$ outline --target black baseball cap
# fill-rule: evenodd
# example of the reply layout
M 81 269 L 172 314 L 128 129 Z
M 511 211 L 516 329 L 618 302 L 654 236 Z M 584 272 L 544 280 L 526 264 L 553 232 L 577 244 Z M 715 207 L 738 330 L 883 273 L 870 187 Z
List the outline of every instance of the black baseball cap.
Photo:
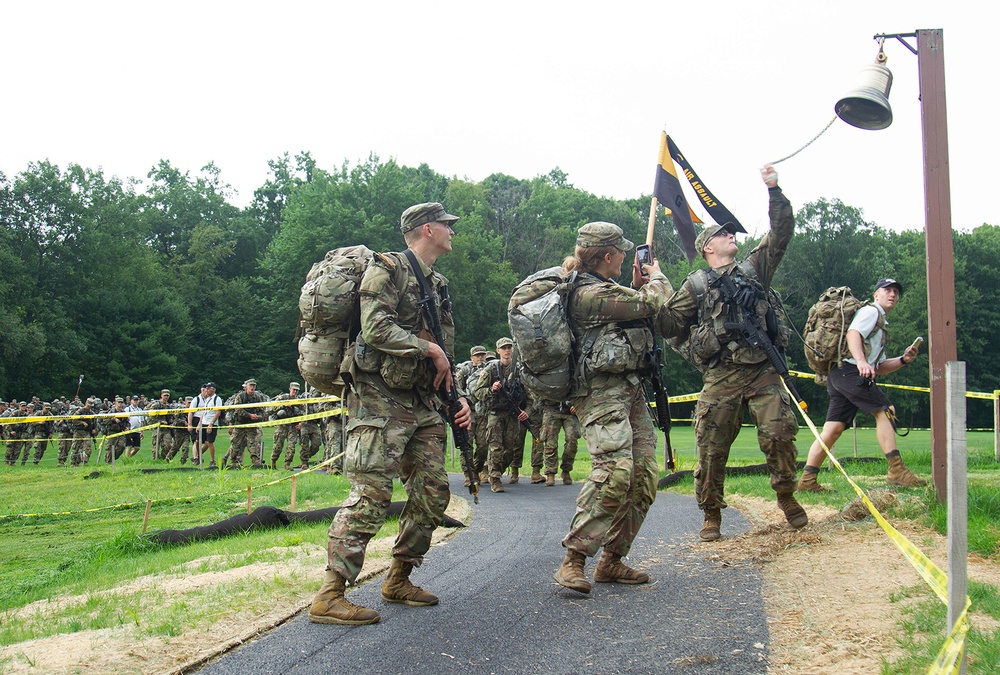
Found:
M 896 287 L 901 296 L 903 292 L 903 287 L 898 281 L 893 278 L 883 278 L 878 281 L 875 286 L 875 290 L 886 288 L 892 286 Z
M 204 384 L 202 388 L 208 388 L 217 389 L 216 384 L 210 381 L 205 384 Z

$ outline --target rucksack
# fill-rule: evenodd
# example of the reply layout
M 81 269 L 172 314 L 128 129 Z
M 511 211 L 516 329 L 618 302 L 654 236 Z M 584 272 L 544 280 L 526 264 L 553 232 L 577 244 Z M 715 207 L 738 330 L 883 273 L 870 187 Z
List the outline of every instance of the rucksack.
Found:
M 323 260 L 313 265 L 300 292 L 299 303 L 300 318 L 299 325 L 300 330 L 298 367 L 305 381 L 320 392 L 340 395 L 342 391 L 341 364 L 348 346 L 355 340 L 360 330 L 359 287 L 363 276 L 375 253 L 363 245 L 338 248 L 327 252 Z
M 573 390 L 574 361 L 574 336 L 569 323 L 566 301 L 576 282 L 577 272 L 566 275 L 561 267 L 551 267 L 537 272 L 524 279 L 514 290 L 508 308 L 508 323 L 515 346 L 518 378 L 525 388 L 537 398 L 559 402 L 567 400 Z
M 867 303 L 856 298 L 848 286 L 829 288 L 821 294 L 817 302 L 809 309 L 807 321 L 803 331 L 804 352 L 810 368 L 816 375 L 815 380 L 817 384 L 825 384 L 828 375 L 843 359 L 851 355 L 847 343 L 847 331 L 857 311 Z M 884 320 L 880 322 L 884 328 Z

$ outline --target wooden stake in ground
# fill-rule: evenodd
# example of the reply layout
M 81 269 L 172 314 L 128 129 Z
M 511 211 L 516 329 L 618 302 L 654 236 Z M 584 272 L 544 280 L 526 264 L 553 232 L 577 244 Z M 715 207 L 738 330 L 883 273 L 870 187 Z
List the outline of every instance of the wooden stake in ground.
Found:
M 247 489 L 247 513 L 248 515 L 252 513 L 252 486 L 248 484 Z
M 148 499 L 146 504 L 144 517 L 141 532 L 143 534 L 145 534 L 147 530 L 147 527 L 150 514 L 152 500 Z
M 294 513 L 296 510 L 296 502 L 297 480 L 297 476 L 293 475 L 291 479 L 291 490 L 290 511 Z

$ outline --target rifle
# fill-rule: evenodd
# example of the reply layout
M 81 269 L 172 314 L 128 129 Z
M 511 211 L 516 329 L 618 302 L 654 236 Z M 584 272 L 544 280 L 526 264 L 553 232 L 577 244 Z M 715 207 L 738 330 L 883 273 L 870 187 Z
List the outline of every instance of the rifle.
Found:
M 462 408 L 455 385 L 455 371 L 453 358 L 445 352 L 448 359 L 453 384 L 449 390 L 441 393 L 446 397 L 447 403 L 446 418 L 451 428 L 455 444 L 459 449 L 466 467 L 466 475 L 469 481 L 469 493 L 474 497 L 474 503 L 478 504 L 479 477 L 474 468 L 473 448 L 468 430 L 455 423 L 455 417 Z M 446 348 L 439 316 L 434 303 L 430 287 L 412 251 L 408 249 L 404 252 L 421 288 L 422 299 L 418 303 L 427 314 L 434 339 L 443 350 Z
M 724 322 L 724 329 L 738 332 L 749 346 L 763 349 L 769 361 L 792 394 L 796 404 L 803 410 L 807 410 L 807 405 L 798 392 L 791 378 L 787 364 L 783 355 L 774 345 L 769 335 L 761 325 L 761 319 L 751 304 L 748 291 L 738 291 L 729 274 L 721 274 L 714 284 L 722 291 L 723 299 L 729 308 L 731 321 Z
M 654 338 L 654 346 L 647 356 L 652 369 L 650 381 L 653 392 L 656 412 L 654 419 L 657 427 L 664 433 L 665 449 L 665 464 L 667 469 L 672 472 L 675 470 L 675 460 L 670 435 L 671 423 L 668 394 L 665 387 L 662 374 L 662 348 L 659 340 L 655 338 L 655 330 L 650 319 L 650 328 L 653 332 Z
M 518 381 L 515 380 L 508 383 L 502 383 L 501 387 L 498 391 L 503 397 L 505 404 L 498 409 L 512 414 L 519 415 L 521 411 L 527 408 L 527 396 L 524 391 L 523 385 Z M 536 424 L 532 422 L 530 415 L 527 420 L 520 422 L 528 431 L 532 437 L 533 443 L 537 443 L 541 440 Z M 498 380 L 502 380 L 502 368 L 499 361 L 496 361 L 498 372 Z

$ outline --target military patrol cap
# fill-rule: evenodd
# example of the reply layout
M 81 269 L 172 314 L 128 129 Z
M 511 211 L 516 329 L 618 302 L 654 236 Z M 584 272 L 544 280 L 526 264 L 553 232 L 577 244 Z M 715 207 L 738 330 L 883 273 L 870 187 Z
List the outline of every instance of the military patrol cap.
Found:
M 253 378 L 249 378 L 244 382 L 244 386 L 252 385 L 256 386 L 257 384 L 256 380 Z
M 470 356 L 481 355 L 486 355 L 487 351 L 484 346 L 480 345 L 475 345 L 477 346 L 472 347 L 470 351 Z
M 402 233 L 406 233 L 424 224 L 431 222 L 440 222 L 450 224 L 459 220 L 459 217 L 447 213 L 443 205 L 437 202 L 428 202 L 414 205 L 408 208 L 402 213 L 400 221 L 400 228 Z
M 581 248 L 613 246 L 622 251 L 628 251 L 634 249 L 634 243 L 626 239 L 621 228 L 614 224 L 606 222 L 591 222 L 579 228 L 576 245 Z
M 116 396 L 114 400 L 114 402 L 124 402 L 124 399 L 120 396 Z
M 29 409 L 34 409 L 35 407 L 36 406 L 32 403 L 27 403 L 26 407 Z
M 43 402 L 42 407 L 45 408 L 51 408 L 51 404 L 48 402 Z
M 167 394 L 165 395 L 170 395 L 170 393 L 171 393 L 169 389 L 162 389 L 160 393 L 161 396 Z
M 289 387 L 290 389 L 294 389 L 301 390 L 301 386 L 300 383 L 296 382 L 290 382 Z
M 496 359 L 497 355 L 495 351 L 487 351 L 486 356 L 487 360 Z
M 901 296 L 903 292 L 903 289 L 900 283 L 896 280 L 892 278 L 883 278 L 877 282 L 875 286 L 875 290 L 886 288 L 892 286 L 896 287 Z
M 712 224 L 705 227 L 695 240 L 695 251 L 704 258 L 704 248 L 710 240 L 719 234 L 724 231 L 733 234 L 737 233 L 733 223 L 727 223 L 723 225 Z
M 505 337 L 496 340 L 496 347 L 498 350 L 503 347 L 508 346 L 513 346 L 514 344 L 511 338 Z

